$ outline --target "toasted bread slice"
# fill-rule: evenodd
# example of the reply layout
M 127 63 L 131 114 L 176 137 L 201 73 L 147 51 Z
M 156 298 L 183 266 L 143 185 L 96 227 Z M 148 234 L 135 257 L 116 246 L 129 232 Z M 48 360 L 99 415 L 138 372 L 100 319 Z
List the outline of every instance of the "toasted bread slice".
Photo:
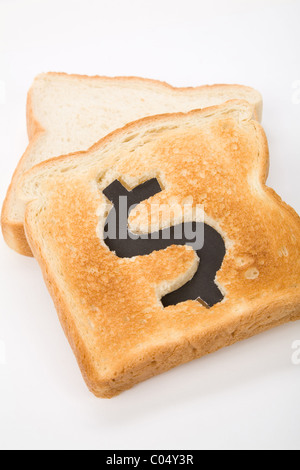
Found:
M 57 309 L 61 323 L 75 354 L 89 389 L 98 397 L 112 397 L 142 381 L 176 366 L 283 323 L 300 318 L 300 219 L 296 213 L 265 185 L 268 168 L 268 148 L 264 131 L 258 122 L 252 119 L 252 109 L 246 102 L 233 101 L 215 107 L 191 112 L 146 118 L 130 124 L 106 137 L 88 151 L 48 161 L 35 167 L 23 177 L 21 196 L 26 206 L 25 227 L 30 246 L 41 267 L 44 277 Z M 143 208 L 150 206 L 155 210 L 161 204 L 182 206 L 187 199 L 204 208 L 204 222 L 221 235 L 227 252 L 214 281 L 225 297 L 210 308 L 194 299 L 163 307 L 161 298 L 189 282 L 203 261 L 190 246 L 173 245 L 146 255 L 121 257 L 109 249 L 103 235 L 108 211 L 111 206 L 107 197 L 112 184 L 117 180 L 128 192 L 155 177 L 162 189 L 134 209 L 128 220 L 133 232 L 154 231 Z M 171 225 L 169 216 L 164 212 L 152 222 L 162 228 Z M 192 220 L 198 221 L 198 213 L 193 211 Z
M 139 78 L 120 78 L 90 77 L 52 73 L 37 76 L 28 95 L 27 114 L 28 132 L 30 143 L 15 172 L 3 207 L 1 224 L 4 237 L 8 245 L 21 254 L 30 256 L 31 252 L 24 233 L 24 206 L 16 195 L 16 189 L 21 175 L 33 166 L 49 158 L 87 149 L 107 134 L 131 121 L 155 114 L 183 111 L 219 104 L 231 99 L 244 99 L 253 105 L 257 118 L 260 119 L 262 111 L 262 102 L 261 95 L 251 88 L 238 85 L 225 85 L 205 86 L 194 88 L 174 88 L 165 83 Z

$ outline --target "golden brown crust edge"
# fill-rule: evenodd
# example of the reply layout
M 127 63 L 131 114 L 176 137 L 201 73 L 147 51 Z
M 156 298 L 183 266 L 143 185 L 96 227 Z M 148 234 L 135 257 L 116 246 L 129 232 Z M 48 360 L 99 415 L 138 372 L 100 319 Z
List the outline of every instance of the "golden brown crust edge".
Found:
M 14 173 L 3 204 L 1 214 L 1 223 L 2 233 L 5 241 L 8 246 L 15 251 L 20 254 L 24 256 L 32 257 L 33 255 L 26 238 L 24 227 L 24 224 L 11 220 L 9 216 L 9 200 L 13 191 L 13 187 L 15 179 L 19 177 L 19 168 L 23 159 L 27 159 L 27 153 L 30 152 L 31 147 L 34 146 L 35 139 L 37 139 L 41 133 L 45 132 L 40 128 L 35 134 L 28 146 L 19 163 Z
M 33 112 L 31 91 L 32 86 L 28 92 L 27 98 L 26 113 L 27 131 L 29 139 L 29 143 L 14 172 L 2 207 L 1 216 L 1 226 L 4 239 L 8 246 L 18 253 L 24 256 L 32 257 L 33 255 L 26 238 L 24 227 L 23 223 L 12 221 L 9 216 L 9 204 L 8 202 L 12 194 L 15 181 L 19 176 L 20 168 L 23 162 L 27 157 L 35 143 L 35 142 L 45 131 L 38 121 L 36 120 Z
M 29 145 L 21 158 L 15 170 L 2 207 L 1 216 L 1 221 L 2 233 L 5 241 L 10 248 L 22 255 L 32 257 L 33 255 L 27 240 L 23 223 L 12 221 L 9 216 L 8 202 L 12 194 L 16 179 L 18 178 L 23 161 L 26 159 L 36 141 L 45 130 L 37 120 L 34 115 L 32 103 L 32 90 L 33 84 L 27 95 L 26 117 L 27 123 L 27 131 L 29 139 Z M 49 72 L 41 75 L 49 75 L 83 79 L 121 81 L 127 80 L 132 81 L 134 80 L 148 83 L 152 85 L 164 87 L 170 90 L 175 90 L 179 92 L 194 91 L 198 89 L 208 89 L 234 87 L 252 90 L 252 88 L 247 86 L 239 85 L 220 84 L 206 85 L 194 87 L 175 87 L 165 82 L 153 79 L 130 76 L 119 77 L 93 76 L 73 74 L 69 74 L 60 72 Z M 254 110 L 255 116 L 260 121 L 262 114 L 262 99 L 260 103 Z

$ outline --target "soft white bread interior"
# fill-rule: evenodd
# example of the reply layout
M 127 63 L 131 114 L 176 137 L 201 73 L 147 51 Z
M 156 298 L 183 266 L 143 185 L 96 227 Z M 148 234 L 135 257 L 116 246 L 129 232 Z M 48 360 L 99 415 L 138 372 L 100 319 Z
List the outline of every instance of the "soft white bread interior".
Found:
M 88 387 L 98 397 L 111 397 L 141 381 L 181 364 L 283 323 L 300 318 L 300 219 L 293 209 L 288 206 L 265 184 L 268 170 L 268 148 L 264 131 L 258 122 L 252 119 L 252 108 L 245 102 L 234 101 L 214 107 L 191 112 L 146 118 L 128 125 L 106 137 L 88 151 L 47 161 L 33 168 L 22 178 L 20 195 L 26 207 L 25 228 L 31 249 L 41 267 L 44 277 L 57 309 L 61 323 L 75 354 Z M 215 281 L 225 295 L 224 300 L 209 309 L 192 300 L 164 308 L 160 301 L 162 296 L 188 281 L 194 274 L 198 260 L 194 251 L 184 246 L 171 246 L 165 250 L 130 259 L 117 257 L 105 244 L 101 236 L 109 205 L 102 191 L 117 178 L 131 189 L 153 177 L 159 178 L 163 190 L 144 204 L 182 204 L 192 196 L 194 205 L 202 204 L 205 214 L 205 222 L 215 228 L 225 240 L 226 254 Z M 138 205 L 130 220 L 132 226 L 142 231 L 147 224 Z M 165 226 L 170 222 L 163 212 L 161 224 Z
M 121 77 L 117 78 L 91 77 L 52 73 L 37 76 L 28 95 L 27 114 L 28 132 L 30 143 L 13 176 L 2 211 L 1 225 L 4 237 L 8 245 L 19 253 L 30 256 L 31 252 L 24 233 L 24 204 L 17 198 L 16 191 L 21 175 L 33 166 L 50 158 L 87 149 L 104 136 L 125 124 L 143 117 L 162 113 L 185 112 L 190 110 L 219 104 L 231 99 L 243 99 L 248 101 L 252 106 L 257 119 L 261 119 L 262 109 L 262 99 L 260 93 L 249 87 L 237 85 L 219 85 L 190 88 L 174 88 L 167 84 L 158 81 L 139 78 Z

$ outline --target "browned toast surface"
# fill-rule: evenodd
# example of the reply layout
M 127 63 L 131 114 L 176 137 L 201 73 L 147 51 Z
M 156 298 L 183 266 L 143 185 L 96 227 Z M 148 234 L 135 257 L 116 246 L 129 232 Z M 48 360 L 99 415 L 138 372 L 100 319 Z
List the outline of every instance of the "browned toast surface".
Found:
M 246 102 L 234 101 L 219 106 L 189 113 L 152 117 L 131 124 L 105 138 L 87 152 L 53 160 L 35 167 L 24 177 L 22 191 L 26 206 L 26 232 L 30 246 L 41 267 L 59 314 L 61 322 L 89 387 L 97 396 L 111 397 L 143 380 L 183 363 L 285 322 L 300 319 L 300 223 L 298 215 L 265 185 L 268 168 L 268 146 L 262 127 L 252 119 L 251 109 Z M 130 190 L 152 178 L 157 178 L 163 190 L 144 202 L 143 207 L 151 205 L 183 206 L 186 200 L 192 198 L 193 206 L 200 205 L 204 208 L 204 221 L 222 236 L 227 251 L 215 282 L 224 295 L 223 301 L 208 309 L 194 299 L 164 308 L 160 300 L 163 296 L 188 282 L 201 262 L 192 248 L 185 246 L 171 246 L 164 250 L 133 258 L 121 258 L 108 249 L 103 239 L 103 231 L 110 204 L 103 192 L 113 181 L 119 180 Z M 149 231 L 149 220 L 138 205 L 129 218 L 131 230 L 142 232 Z M 150 222 L 162 228 L 171 224 L 166 213 L 154 215 Z M 197 212 L 191 212 L 191 220 L 197 220 Z

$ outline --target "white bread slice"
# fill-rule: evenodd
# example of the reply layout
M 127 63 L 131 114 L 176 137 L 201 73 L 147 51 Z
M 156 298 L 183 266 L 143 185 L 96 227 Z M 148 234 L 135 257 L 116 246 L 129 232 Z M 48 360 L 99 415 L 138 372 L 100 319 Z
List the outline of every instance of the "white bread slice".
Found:
M 110 78 L 102 77 L 91 77 L 53 73 L 37 76 L 28 95 L 27 110 L 27 120 L 30 143 L 13 176 L 2 211 L 1 225 L 4 237 L 8 245 L 21 254 L 30 256 L 31 252 L 24 233 L 24 206 L 16 195 L 16 189 L 21 175 L 33 166 L 49 158 L 87 149 L 104 136 L 129 122 L 151 115 L 191 110 L 219 104 L 231 99 L 243 99 L 252 104 L 257 118 L 261 119 L 262 109 L 261 95 L 254 89 L 238 85 L 218 85 L 193 88 L 174 88 L 165 83 L 147 79 L 127 77 Z
M 252 111 L 247 103 L 233 101 L 219 106 L 187 113 L 146 118 L 112 133 L 86 152 L 50 160 L 31 169 L 23 178 L 21 197 L 26 205 L 25 228 L 30 246 L 41 267 L 46 283 L 55 303 L 63 327 L 75 354 L 88 387 L 98 397 L 111 397 L 141 381 L 188 361 L 283 323 L 300 318 L 300 218 L 265 184 L 268 168 L 268 147 L 263 128 L 251 117 Z M 192 196 L 194 205 L 203 204 L 205 212 L 205 222 L 215 228 L 225 240 L 226 254 L 215 281 L 225 295 L 225 299 L 208 310 L 198 302 L 192 300 L 164 308 L 160 302 L 162 296 L 188 281 L 193 275 L 197 261 L 194 251 L 183 246 L 172 246 L 145 256 L 127 259 L 118 257 L 105 246 L 102 235 L 108 207 L 103 192 L 116 178 L 131 189 L 153 177 L 159 178 L 163 191 L 152 197 L 146 204 L 181 204 Z M 138 205 L 130 220 L 131 227 L 142 230 L 147 224 Z M 170 220 L 163 215 L 160 226 L 167 226 Z

